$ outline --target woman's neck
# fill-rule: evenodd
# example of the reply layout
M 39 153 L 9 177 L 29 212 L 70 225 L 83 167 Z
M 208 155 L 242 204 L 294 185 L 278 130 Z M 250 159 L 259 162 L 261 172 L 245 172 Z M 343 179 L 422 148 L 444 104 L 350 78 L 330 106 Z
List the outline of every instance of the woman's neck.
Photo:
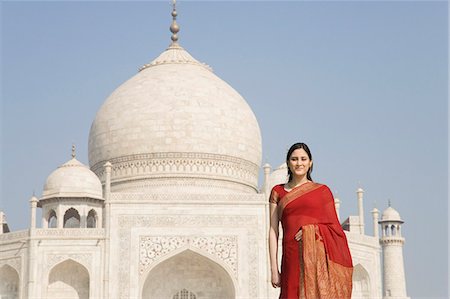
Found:
M 288 184 L 290 188 L 293 188 L 305 183 L 309 181 L 306 175 L 302 176 L 293 176 L 291 180 Z

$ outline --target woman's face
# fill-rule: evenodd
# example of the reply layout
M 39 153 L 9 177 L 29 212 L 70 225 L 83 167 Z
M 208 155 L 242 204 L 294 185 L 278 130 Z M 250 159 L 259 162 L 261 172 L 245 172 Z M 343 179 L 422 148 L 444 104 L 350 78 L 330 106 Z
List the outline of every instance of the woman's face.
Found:
M 294 176 L 305 176 L 308 172 L 308 171 L 312 164 L 312 162 L 309 158 L 308 155 L 304 149 L 297 149 L 292 152 L 288 162 L 288 166 Z

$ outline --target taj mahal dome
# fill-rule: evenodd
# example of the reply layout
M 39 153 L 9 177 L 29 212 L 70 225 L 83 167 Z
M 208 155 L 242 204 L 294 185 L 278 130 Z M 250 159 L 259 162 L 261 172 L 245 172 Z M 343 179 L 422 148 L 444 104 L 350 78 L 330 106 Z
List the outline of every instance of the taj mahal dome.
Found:
M 10 232 L 4 213 L 0 211 L 0 298 L 46 298 L 50 299 L 125 298 L 189 299 L 278 298 L 279 290 L 271 287 L 268 257 L 268 198 L 272 186 L 286 181 L 287 169 L 285 164 L 273 168 L 267 164 L 261 166 L 262 147 L 260 127 L 253 111 L 241 95 L 212 71 L 211 67 L 193 58 L 178 42 L 177 12 L 174 3 L 171 26 L 172 40 L 170 46 L 152 61 L 142 66 L 137 74 L 118 87 L 103 103 L 91 125 L 88 144 L 89 167 L 78 161 L 74 149 L 71 158 L 49 174 L 41 195 L 30 198 L 30 227 L 26 230 Z M 359 214 L 340 220 L 348 238 L 354 266 L 352 298 L 407 299 L 403 259 L 402 218 L 392 206 L 380 213 L 375 207 L 372 211 L 373 236 L 365 233 L 364 208 L 364 191 L 360 188 L 355 191 Z M 336 211 L 339 217 L 340 200 L 335 198 Z M 37 208 L 42 209 L 42 219 L 37 219 Z M 258 179 L 261 169 L 264 173 L 262 183 Z

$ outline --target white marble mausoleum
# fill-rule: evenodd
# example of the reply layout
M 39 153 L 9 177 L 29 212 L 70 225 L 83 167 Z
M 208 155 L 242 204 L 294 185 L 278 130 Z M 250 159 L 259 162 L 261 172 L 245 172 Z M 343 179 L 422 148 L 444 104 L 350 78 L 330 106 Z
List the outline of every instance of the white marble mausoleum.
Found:
M 243 97 L 215 74 L 210 67 L 196 60 L 178 43 L 175 7 L 173 8 L 172 44 L 155 59 L 142 67 L 138 73 L 120 86 L 106 99 L 93 121 L 89 135 L 89 167 L 78 161 L 75 154 L 48 176 L 41 195 L 30 199 L 30 227 L 26 230 L 9 232 L 4 213 L 0 213 L 0 298 L 99 299 L 151 298 L 164 299 L 185 299 L 278 298 L 279 289 L 271 288 L 268 255 L 268 196 L 272 186 L 286 181 L 286 164 L 273 169 L 267 164 L 262 167 L 264 174 L 263 182 L 258 182 L 262 150 L 260 129 L 256 117 Z M 341 220 L 347 235 L 354 263 L 353 298 L 407 299 L 402 250 L 404 239 L 401 233 L 402 219 L 397 211 L 389 207 L 380 214 L 377 209 L 372 210 L 373 219 L 364 221 L 363 190 L 358 188 L 356 196 L 359 214 Z M 373 225 L 374 236 L 365 234 L 366 221 Z M 36 219 L 37 209 L 42 209 L 42 219 Z M 335 199 L 338 216 L 340 200 Z

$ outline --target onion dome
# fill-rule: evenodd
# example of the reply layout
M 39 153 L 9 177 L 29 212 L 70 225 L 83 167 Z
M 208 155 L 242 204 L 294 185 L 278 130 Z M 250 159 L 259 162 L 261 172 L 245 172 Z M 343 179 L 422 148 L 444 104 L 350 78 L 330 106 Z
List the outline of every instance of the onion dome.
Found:
M 98 177 L 86 166 L 85 166 L 74 157 L 73 158 L 59 167 L 49 175 L 44 186 L 41 201 L 52 198 L 84 198 L 103 199 L 102 194 L 102 186 Z
M 391 221 L 402 222 L 403 224 L 403 221 L 400 216 L 400 215 L 395 209 L 390 206 L 388 208 L 383 211 L 381 219 L 382 222 L 387 221 Z
M 160 192 L 177 191 L 197 193 L 214 191 L 219 192 L 257 192 L 258 173 L 261 160 L 261 134 L 255 115 L 243 97 L 229 85 L 213 73 L 210 67 L 196 60 L 183 48 L 178 44 L 178 26 L 175 22 L 171 27 L 173 41 L 169 48 L 151 62 L 143 66 L 138 73 L 120 86 L 108 97 L 97 113 L 90 130 L 89 141 L 89 161 L 91 169 L 103 180 L 104 164 L 108 161 L 113 165 L 111 176 L 111 190 L 115 192 L 138 192 L 147 191 Z

